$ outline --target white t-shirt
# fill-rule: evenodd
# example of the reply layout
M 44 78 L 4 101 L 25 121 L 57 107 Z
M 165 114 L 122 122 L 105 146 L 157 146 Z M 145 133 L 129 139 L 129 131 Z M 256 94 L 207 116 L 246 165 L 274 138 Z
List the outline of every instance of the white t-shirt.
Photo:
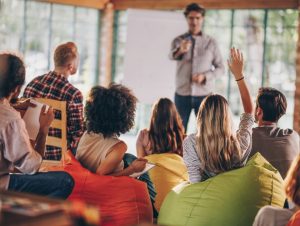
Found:
M 118 137 L 110 137 L 104 138 L 104 136 L 100 133 L 98 134 L 90 132 L 91 133 L 85 132 L 81 138 L 76 152 L 76 157 L 81 164 L 86 168 L 90 170 L 91 172 L 96 173 L 96 172 L 98 168 L 105 159 L 108 154 L 112 151 L 112 147 L 118 143 L 122 141 L 117 138 Z M 124 166 L 124 163 L 125 162 L 121 161 L 117 168 L 112 172 L 117 172 L 123 170 Z

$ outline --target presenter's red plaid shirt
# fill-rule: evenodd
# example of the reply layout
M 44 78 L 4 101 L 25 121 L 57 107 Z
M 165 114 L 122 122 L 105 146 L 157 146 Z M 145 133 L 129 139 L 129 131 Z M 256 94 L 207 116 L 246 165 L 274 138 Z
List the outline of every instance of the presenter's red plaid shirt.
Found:
M 35 78 L 28 84 L 24 92 L 24 98 L 45 98 L 68 102 L 67 103 L 67 139 L 68 149 L 75 150 L 77 146 L 78 142 L 80 138 L 83 133 L 83 98 L 81 92 L 76 88 L 64 77 L 62 75 L 58 75 L 56 72 L 50 71 L 49 73 Z M 45 159 L 56 160 L 61 160 L 61 149 L 57 147 L 51 146 L 46 146 Z M 49 135 L 57 137 L 61 137 L 61 130 L 52 128 L 49 128 Z M 61 118 L 61 113 L 55 110 L 55 118 Z

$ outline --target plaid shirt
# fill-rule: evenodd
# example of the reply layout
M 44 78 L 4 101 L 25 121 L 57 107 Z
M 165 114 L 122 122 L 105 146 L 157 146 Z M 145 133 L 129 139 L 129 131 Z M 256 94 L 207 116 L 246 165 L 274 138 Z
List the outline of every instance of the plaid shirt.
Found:
M 80 91 L 68 82 L 67 78 L 57 74 L 56 72 L 50 71 L 49 73 L 35 78 L 28 84 L 24 92 L 24 97 L 27 98 L 33 97 L 34 98 L 45 98 L 68 102 L 67 103 L 67 139 L 68 149 L 75 150 L 77 146 L 79 140 L 83 133 L 83 97 Z M 56 160 L 61 160 L 61 149 L 57 147 L 51 146 L 46 146 L 45 159 Z M 61 130 L 52 128 L 49 128 L 49 135 L 56 137 L 61 137 Z M 61 113 L 55 110 L 55 118 L 57 119 L 61 118 Z

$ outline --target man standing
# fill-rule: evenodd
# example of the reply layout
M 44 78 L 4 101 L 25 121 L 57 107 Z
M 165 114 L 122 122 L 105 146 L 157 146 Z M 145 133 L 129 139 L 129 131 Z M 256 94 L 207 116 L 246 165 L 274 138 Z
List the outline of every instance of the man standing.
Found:
M 300 141 L 298 133 L 291 129 L 282 129 L 278 127 L 277 122 L 286 112 L 287 106 L 287 102 L 283 93 L 273 88 L 261 88 L 258 93 L 256 103 L 255 117 L 259 127 L 253 128 L 252 139 L 252 150 L 249 156 L 253 156 L 255 153 L 259 152 L 278 170 L 283 178 L 285 178 L 290 167 L 293 161 L 300 153 Z
M 78 142 L 83 132 L 83 98 L 81 92 L 68 81 L 68 77 L 76 73 L 79 62 L 79 55 L 75 43 L 68 42 L 58 46 L 55 50 L 54 57 L 54 62 L 55 66 L 54 70 L 49 72 L 45 75 L 39 76 L 32 80 L 27 86 L 24 92 L 24 97 L 29 98 L 31 97 L 36 98 L 47 98 L 67 102 L 67 141 L 68 149 L 70 149 L 74 152 L 76 150 Z M 45 155 L 45 159 L 54 160 L 60 160 L 62 153 L 60 148 L 52 146 L 47 146 Z M 61 130 L 50 128 L 48 135 L 60 137 L 61 135 Z M 60 113 L 55 111 L 55 118 L 60 118 Z
M 25 81 L 25 68 L 22 60 L 18 57 L 12 54 L 6 53 L 0 53 L 0 189 L 37 194 L 58 198 L 66 199 L 72 191 L 74 184 L 72 177 L 65 172 L 57 172 L 35 173 L 39 170 L 44 154 L 46 138 L 50 125 L 54 117 L 53 111 L 51 107 L 45 113 L 45 106 L 42 108 L 39 119 L 40 125 L 39 132 L 35 141 L 30 142 L 28 133 L 26 129 L 25 124 L 19 112 L 14 109 L 11 102 L 17 98 L 20 92 L 21 88 Z M 10 173 L 15 167 L 20 173 Z
M 216 42 L 212 37 L 204 34 L 201 30 L 205 14 L 205 9 L 195 3 L 192 3 L 187 6 L 184 13 L 189 27 L 189 31 L 177 37 L 173 40 L 170 54 L 170 58 L 177 61 L 176 84 L 175 103 L 180 115 L 181 115 L 185 129 L 186 131 L 190 114 L 193 108 L 196 115 L 197 115 L 199 107 L 203 99 L 213 91 L 215 78 L 223 74 L 224 72 L 224 67 L 222 57 Z

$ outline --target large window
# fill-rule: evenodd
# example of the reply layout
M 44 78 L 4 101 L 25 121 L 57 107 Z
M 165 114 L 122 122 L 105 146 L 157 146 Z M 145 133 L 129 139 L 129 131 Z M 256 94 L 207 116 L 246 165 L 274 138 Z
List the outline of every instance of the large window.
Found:
M 80 57 L 80 64 L 79 69 L 76 75 L 70 77 L 70 82 L 80 89 L 84 95 L 98 80 L 99 44 L 99 23 L 100 13 L 98 10 L 79 7 L 69 6 L 25 0 L 2 0 L 0 11 L 0 51 L 18 51 L 22 53 L 25 59 L 27 76 L 26 77 L 26 83 L 35 77 L 53 69 L 53 51 L 58 44 L 69 41 L 75 42 L 78 46 Z
M 296 74 L 295 69 L 296 49 L 297 35 L 296 26 L 297 28 L 298 15 L 297 11 L 291 10 L 272 10 L 268 12 L 268 22 L 266 35 L 265 58 L 265 67 L 263 81 L 264 85 L 273 87 L 279 89 L 286 95 L 288 103 L 288 113 L 280 122 L 282 126 L 292 128 L 293 122 L 294 101 L 295 83 Z
M 204 32 L 212 36 L 217 40 L 224 59 L 226 70 L 225 76 L 218 78 L 216 84 L 216 92 L 225 96 L 229 101 L 234 117 L 235 122 L 237 122 L 242 109 L 238 90 L 234 80 L 228 70 L 226 60 L 229 55 L 229 50 L 231 46 L 239 47 L 243 52 L 246 59 L 245 74 L 254 99 L 260 86 L 270 86 L 279 89 L 286 95 L 288 102 L 288 108 L 287 115 L 280 120 L 280 126 L 285 127 L 292 127 L 294 98 L 295 84 L 295 57 L 297 34 L 296 30 L 298 13 L 297 10 L 208 10 L 205 19 L 204 28 Z M 123 64 L 125 55 L 126 29 L 127 14 L 126 11 L 121 11 L 116 14 L 115 26 L 116 36 L 115 44 L 117 47 L 114 54 L 114 77 L 116 81 L 121 81 L 123 77 Z M 141 104 L 138 109 L 135 131 L 148 125 L 150 116 L 149 113 L 150 106 Z M 195 128 L 195 123 L 189 123 L 189 127 L 188 132 L 193 132 Z M 190 122 L 196 119 L 192 113 Z

